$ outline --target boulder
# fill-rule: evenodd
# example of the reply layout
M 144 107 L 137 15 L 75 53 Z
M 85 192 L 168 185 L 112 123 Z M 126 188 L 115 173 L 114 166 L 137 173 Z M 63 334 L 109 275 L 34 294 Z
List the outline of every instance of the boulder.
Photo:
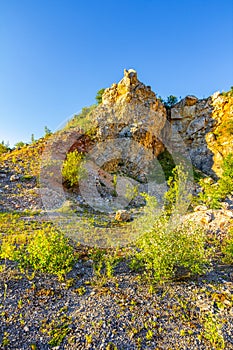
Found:
M 115 220 L 121 222 L 126 222 L 131 220 L 131 215 L 125 210 L 118 210 L 115 215 Z

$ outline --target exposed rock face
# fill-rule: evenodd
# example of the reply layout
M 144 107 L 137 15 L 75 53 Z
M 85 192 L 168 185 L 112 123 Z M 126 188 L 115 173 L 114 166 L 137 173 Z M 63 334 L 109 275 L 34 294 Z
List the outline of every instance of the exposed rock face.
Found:
M 205 137 L 212 129 L 216 122 L 212 117 L 213 107 L 211 98 L 199 100 L 194 96 L 187 96 L 174 106 L 171 110 L 171 121 L 172 128 L 178 132 L 186 146 L 193 164 L 194 165 L 203 172 L 213 176 L 214 174 L 213 170 L 211 169 L 213 164 L 213 153 L 209 149 L 206 142 Z M 172 134 L 174 144 L 178 152 L 183 152 L 180 144 Z
M 199 100 L 194 96 L 188 96 L 175 105 L 171 110 L 171 115 L 170 119 L 173 128 L 178 131 L 184 142 L 190 155 L 191 160 L 196 167 L 205 173 L 212 176 L 221 175 L 221 164 L 224 157 L 231 152 L 233 152 L 233 97 L 229 96 L 222 96 L 219 92 L 206 99 Z M 176 146 L 177 150 L 182 152 L 179 142 L 173 139 L 173 142 Z
M 222 161 L 229 153 L 233 153 L 233 95 L 228 94 L 227 96 L 223 96 L 218 92 L 212 96 L 212 100 L 213 110 L 212 117 L 215 122 L 214 126 L 210 133 L 206 135 L 206 140 L 208 147 L 213 153 L 213 166 L 212 168 L 215 173 L 220 176 L 222 171 L 221 167 Z
M 189 156 L 193 165 L 205 173 L 213 177 L 220 175 L 220 167 L 224 156 L 233 151 L 233 97 L 216 94 L 206 99 L 199 100 L 194 96 L 187 96 L 168 111 L 150 88 L 139 81 L 135 69 L 124 70 L 124 77 L 118 84 L 114 84 L 105 90 L 102 99 L 102 103 L 93 109 L 84 119 L 87 123 L 85 129 L 81 129 L 77 125 L 54 135 L 51 144 L 47 149 L 50 157 L 53 161 L 49 168 L 50 172 L 58 176 L 44 176 L 46 185 L 61 182 L 61 168 L 67 153 L 76 149 L 90 156 L 91 161 L 103 170 L 103 174 L 98 173 L 93 169 L 93 176 L 112 192 L 112 185 L 105 184 L 107 177 L 107 173 L 116 173 L 122 176 L 128 176 L 143 183 L 147 183 L 147 176 L 150 170 L 150 166 L 166 146 L 169 152 L 174 154 Z M 108 182 L 112 184 L 112 177 Z
M 141 144 L 148 149 L 150 149 L 156 157 L 164 148 L 163 144 L 159 141 L 159 137 L 166 120 L 166 109 L 154 93 L 149 86 L 146 86 L 138 80 L 136 71 L 131 69 L 129 70 L 124 70 L 124 78 L 117 84 L 113 84 L 110 88 L 106 89 L 102 97 L 102 104 L 100 105 L 93 111 L 92 116 L 94 122 L 97 126 L 97 137 L 99 141 L 104 141 L 109 138 L 113 139 L 118 138 L 130 138 Z

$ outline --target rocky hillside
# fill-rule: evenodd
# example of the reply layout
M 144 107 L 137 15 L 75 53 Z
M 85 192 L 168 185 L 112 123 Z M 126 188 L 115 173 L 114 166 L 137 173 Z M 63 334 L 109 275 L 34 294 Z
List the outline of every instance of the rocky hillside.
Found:
M 188 96 L 172 107 L 166 107 L 151 89 L 139 81 L 134 70 L 125 70 L 123 79 L 104 91 L 101 104 L 82 109 L 82 113 L 68 122 L 64 129 L 30 144 L 1 155 L 0 166 L 0 349 L 13 349 L 68 349 L 123 349 L 164 349 L 205 350 L 233 348 L 233 275 L 232 271 L 233 257 L 233 158 L 226 156 L 232 152 L 232 92 L 216 95 L 199 101 L 195 96 Z M 214 177 L 221 175 L 219 182 L 205 176 L 202 180 L 206 192 L 183 175 L 177 180 L 177 168 L 169 182 L 169 192 L 166 182 L 177 162 L 184 164 L 185 158 L 187 166 L 193 165 L 202 172 Z M 196 189 L 191 201 L 189 190 L 183 198 L 178 190 L 186 186 Z M 141 191 L 151 193 L 151 184 L 154 191 L 153 196 L 140 196 Z M 80 175 L 83 159 L 86 171 Z M 174 208 L 180 209 L 177 216 L 173 215 Z M 223 158 L 226 169 L 221 173 Z
M 167 110 L 151 88 L 139 82 L 135 70 L 124 70 L 124 77 L 118 84 L 114 84 L 109 88 L 105 89 L 101 104 L 84 108 L 82 113 L 69 121 L 64 129 L 45 139 L 44 138 L 30 145 L 3 155 L 1 159 L 6 165 L 10 164 L 17 173 L 35 175 L 39 174 L 40 155 L 48 142 L 54 153 L 55 158 L 60 157 L 63 162 L 67 153 L 76 149 L 80 152 L 88 152 L 95 145 L 109 139 L 127 139 L 131 141 L 131 163 L 141 164 L 141 168 L 145 168 L 148 161 L 159 156 L 167 148 L 174 157 L 176 152 L 189 156 L 194 166 L 205 174 L 215 177 L 221 175 L 221 166 L 223 158 L 233 151 L 233 92 L 223 93 L 216 93 L 208 98 L 200 100 L 194 96 L 189 95 Z M 122 153 L 118 158 L 130 156 Z M 116 162 L 112 162 L 113 169 L 117 167 Z M 111 170 L 111 166 L 106 167 Z

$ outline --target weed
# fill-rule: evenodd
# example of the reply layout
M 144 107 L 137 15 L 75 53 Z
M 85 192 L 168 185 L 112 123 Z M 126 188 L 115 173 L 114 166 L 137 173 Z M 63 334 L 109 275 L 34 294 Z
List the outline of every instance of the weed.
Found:
M 70 325 L 72 321 L 71 318 L 66 315 L 60 315 L 57 320 L 52 320 L 50 323 L 46 324 L 46 322 L 43 322 L 41 330 L 43 333 L 47 333 L 50 337 L 48 344 L 53 347 L 55 346 L 59 346 L 63 341 L 70 331 Z
M 75 288 L 75 292 L 77 292 L 79 296 L 81 296 L 85 294 L 86 292 L 86 288 L 83 286 L 80 287 L 76 289 Z
M 207 340 L 211 345 L 214 349 L 219 350 L 225 349 L 225 342 L 221 332 L 222 325 L 216 318 L 213 314 L 209 313 L 204 317 L 203 324 L 203 330 L 199 337 L 200 341 L 203 338 Z
M 4 332 L 2 342 L 2 346 L 5 347 L 9 345 L 10 344 L 9 333 L 8 332 Z
M 87 334 L 86 333 L 85 338 L 87 344 L 91 344 L 92 342 L 92 335 Z

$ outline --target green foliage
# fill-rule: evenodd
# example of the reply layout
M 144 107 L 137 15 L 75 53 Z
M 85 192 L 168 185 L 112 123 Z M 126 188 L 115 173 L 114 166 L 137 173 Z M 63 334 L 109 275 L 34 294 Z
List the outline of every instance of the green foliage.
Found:
M 0 155 L 8 152 L 9 150 L 9 146 L 7 143 L 6 145 L 4 141 L 3 140 L 0 144 Z
M 19 265 L 23 268 L 33 267 L 33 269 L 54 274 L 61 276 L 70 271 L 75 260 L 75 256 L 73 248 L 70 246 L 66 237 L 49 224 L 33 222 L 29 225 L 22 220 L 20 214 L 6 214 L 0 213 L 0 230 L 3 234 L 0 249 L 0 259 L 7 259 L 19 262 Z
M 205 248 L 206 238 L 204 231 L 193 224 L 188 222 L 177 225 L 171 223 L 171 214 L 175 214 L 179 215 L 187 205 L 186 201 L 189 195 L 186 189 L 186 185 L 188 178 L 188 173 L 185 172 L 182 165 L 177 165 L 172 172 L 173 176 L 168 179 L 169 189 L 165 195 L 165 209 L 157 219 L 154 215 L 147 216 L 148 220 L 153 220 L 153 229 L 143 233 L 136 243 L 136 248 L 132 256 L 131 268 L 142 270 L 147 277 L 154 282 L 160 282 L 174 277 L 179 270 L 185 269 L 188 275 L 203 273 L 206 264 L 208 263 L 207 252 Z M 155 208 L 154 197 L 145 195 L 148 207 Z
M 202 188 L 202 192 L 199 195 L 199 199 L 209 207 L 213 209 L 217 209 L 221 207 L 220 201 L 233 192 L 233 155 L 231 152 L 223 161 L 222 168 L 223 172 L 221 177 L 216 184 L 211 182 L 213 181 L 206 179 L 201 179 L 199 182 Z
M 62 175 L 65 181 L 67 181 L 71 187 L 72 186 L 77 185 L 80 179 L 84 177 L 86 173 L 83 158 L 84 158 L 82 153 L 80 153 L 76 150 L 67 154 L 67 158 L 64 162 L 63 164 Z
M 223 261 L 228 264 L 233 264 L 233 227 L 229 230 L 229 234 L 228 237 L 223 241 L 222 248 L 222 253 L 224 254 Z
M 21 148 L 26 145 L 25 144 L 23 141 L 22 141 L 20 141 L 15 144 L 15 148 Z
M 213 349 L 220 350 L 225 349 L 225 342 L 221 331 L 222 325 L 217 319 L 216 316 L 211 313 L 208 313 L 205 317 L 203 323 L 203 330 L 201 334 L 198 338 L 200 339 L 204 338 L 205 339 L 209 342 Z
M 117 194 L 117 190 L 116 192 L 117 184 L 117 180 L 118 182 L 117 176 L 115 173 L 113 176 L 113 185 L 114 189 L 113 192 L 113 196 L 115 196 L 116 198 Z
M 220 192 L 223 199 L 226 195 L 231 193 L 232 191 L 233 193 L 233 153 L 231 153 L 223 160 L 223 164 L 222 166 L 223 172 L 221 177 L 218 182 L 219 184 Z
M 160 153 L 157 158 L 162 168 L 163 172 L 161 175 L 158 171 L 157 173 L 156 180 L 158 182 L 164 182 L 164 176 L 167 181 L 173 174 L 172 172 L 176 165 L 175 164 L 171 154 L 167 151 L 169 150 L 165 150 L 164 152 Z M 203 173 L 199 170 L 194 167 L 193 168 L 193 176 L 195 181 L 197 182 L 202 178 L 204 177 Z M 182 163 L 182 158 L 181 161 Z
M 187 223 L 172 230 L 169 229 L 168 219 L 163 216 L 156 222 L 153 230 L 144 234 L 137 242 L 136 246 L 137 248 L 132 259 L 131 267 L 136 270 L 140 269 L 144 271 L 145 276 L 154 282 L 161 282 L 170 279 L 175 276 L 177 270 L 181 268 L 186 268 L 189 274 L 197 274 L 202 273 L 207 262 L 205 247 L 205 237 L 204 232 L 200 229 Z
M 105 284 L 109 279 L 113 278 L 114 274 L 114 269 L 121 260 L 122 260 L 122 256 L 119 254 L 119 250 L 117 249 L 114 251 L 103 249 L 96 248 L 92 248 L 89 252 L 89 256 L 93 262 L 93 266 L 94 276 L 93 283 L 101 286 Z
M 56 319 L 54 319 L 50 322 L 44 322 L 44 319 L 42 322 L 41 332 L 47 334 L 50 338 L 49 342 L 48 343 L 52 348 L 57 347 L 62 344 L 62 343 L 66 336 L 70 333 L 71 330 L 70 325 L 72 324 L 72 320 L 71 317 L 66 315 L 61 312 L 57 315 Z
M 47 136 L 50 136 L 52 133 L 50 129 L 46 126 L 44 127 L 45 137 Z
M 208 207 L 212 209 L 216 209 L 220 208 L 220 201 L 221 197 L 219 189 L 218 183 L 213 183 L 212 179 L 207 178 L 199 180 L 199 183 L 202 188 L 202 191 L 200 192 L 198 196 L 198 200 L 202 203 L 203 203 Z
M 34 134 L 32 134 L 31 137 L 31 143 L 34 143 L 36 141 L 35 138 Z
M 222 92 L 222 94 L 221 92 L 222 96 L 231 97 L 233 97 L 233 86 L 231 86 L 230 90 L 226 92 Z
M 178 98 L 176 96 L 170 95 L 165 99 L 164 99 L 160 96 L 158 96 L 158 99 L 164 104 L 167 109 L 169 109 L 175 105 L 178 101 Z
M 101 104 L 102 102 L 102 96 L 105 90 L 105 88 L 100 89 L 97 93 L 96 98 L 97 104 Z
M 186 186 L 188 177 L 188 173 L 185 172 L 183 166 L 181 165 L 177 165 L 172 171 L 172 176 L 170 176 L 167 182 L 169 187 L 169 189 L 165 194 L 164 199 L 165 197 L 165 207 L 166 213 L 170 215 L 173 211 L 179 212 L 179 210 L 182 214 L 182 209 L 185 204 L 185 201 L 189 198 L 189 194 L 187 192 Z
M 74 253 L 72 247 L 68 243 L 68 239 L 64 237 L 64 235 L 56 231 L 57 230 L 50 229 L 49 233 L 44 230 L 39 230 L 33 235 L 28 244 L 25 250 L 21 251 L 19 255 L 19 261 L 21 265 L 25 267 L 29 266 L 33 267 L 33 269 L 55 274 L 59 275 L 63 275 L 70 271 L 73 265 L 74 261 Z
M 178 98 L 175 96 L 172 95 L 168 96 L 165 102 L 165 106 L 168 108 L 174 107 L 173 106 L 178 102 Z
M 91 130 L 93 126 L 92 127 L 92 123 L 91 118 L 88 117 L 90 116 L 92 111 L 96 108 L 96 105 L 90 105 L 92 106 L 82 108 L 82 109 L 81 113 L 78 114 L 73 117 L 66 125 L 64 129 L 66 130 L 78 127 L 87 132 Z
M 166 150 L 160 154 L 157 158 L 163 170 L 163 174 L 164 175 L 166 180 L 168 180 L 171 175 L 172 177 L 172 171 L 175 167 L 175 164 L 173 159 L 170 153 Z M 162 175 L 161 179 L 163 182 L 163 177 Z M 159 180 L 158 178 L 157 181 Z

